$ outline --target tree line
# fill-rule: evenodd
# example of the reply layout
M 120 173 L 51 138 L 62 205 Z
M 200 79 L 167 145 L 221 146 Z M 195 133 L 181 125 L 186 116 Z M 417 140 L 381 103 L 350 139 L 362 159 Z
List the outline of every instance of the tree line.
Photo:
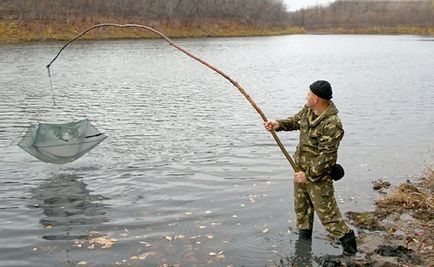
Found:
M 288 13 L 282 0 L 73 0 L 0 0 L 0 19 L 13 19 L 22 21 L 35 20 L 68 20 L 85 19 L 91 17 L 107 18 L 161 20 L 186 22 L 190 21 L 211 20 L 227 20 L 245 23 L 265 22 L 270 23 L 286 23 L 288 18 Z
M 434 27 L 434 0 L 427 1 L 427 0 L 378 1 L 368 0 L 357 1 L 345 0 L 339 0 L 325 7 L 319 6 L 294 12 L 289 16 L 289 24 L 306 28 L 307 29 L 318 29 L 344 27 L 351 28 L 382 26 L 394 27 L 399 26 Z
M 322 29 L 343 27 L 352 28 L 359 28 L 377 26 L 386 26 L 390 27 L 401 26 L 434 27 L 434 0 L 338 0 L 325 7 L 319 6 L 292 12 L 288 12 L 282 0 L 73 0 L 0 0 L 0 20 L 33 21 L 54 22 L 76 22 L 99 19 L 101 18 L 121 21 L 138 20 L 150 21 L 154 20 L 170 24 L 194 22 L 199 23 L 204 22 L 229 21 L 245 25 L 266 25 L 295 26 L 307 29 Z

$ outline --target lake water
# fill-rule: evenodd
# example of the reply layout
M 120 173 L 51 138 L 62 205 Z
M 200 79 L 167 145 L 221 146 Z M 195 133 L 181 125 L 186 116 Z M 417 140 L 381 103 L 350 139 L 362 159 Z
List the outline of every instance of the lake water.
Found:
M 294 259 L 296 235 L 292 196 L 292 170 L 269 133 L 264 130 L 259 116 L 239 92 L 227 80 L 160 40 L 124 40 L 120 41 L 81 41 L 72 43 L 52 66 L 54 94 L 58 106 L 53 106 L 46 66 L 64 43 L 58 42 L 0 44 L 0 266 L 115 266 L 158 266 L 162 264 L 185 266 L 272 266 L 281 260 Z M 271 37 L 191 39 L 174 40 L 179 44 L 227 73 L 245 88 L 269 118 L 281 118 L 294 114 L 304 105 L 308 85 L 318 79 L 330 80 L 334 90 L 334 101 L 339 109 L 346 133 L 339 152 L 339 161 L 346 168 L 346 177 L 334 185 L 341 212 L 370 210 L 379 194 L 372 190 L 372 181 L 383 177 L 395 184 L 421 175 L 434 161 L 434 39 L 415 36 L 372 36 L 294 35 Z M 39 121 L 64 122 L 88 117 L 109 138 L 89 153 L 73 163 L 61 165 L 46 164 L 33 158 L 15 145 L 30 123 Z M 311 255 L 340 254 L 342 249 L 333 245 L 322 225 L 316 222 Z M 298 139 L 298 132 L 278 134 L 292 154 Z

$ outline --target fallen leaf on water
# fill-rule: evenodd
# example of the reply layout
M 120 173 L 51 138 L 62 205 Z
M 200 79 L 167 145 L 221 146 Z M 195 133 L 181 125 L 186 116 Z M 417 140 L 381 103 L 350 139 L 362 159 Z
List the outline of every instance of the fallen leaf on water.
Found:
M 157 255 L 157 253 L 152 251 L 148 251 L 150 252 L 146 252 L 139 255 L 138 257 L 140 260 L 144 260 L 148 257 Z
M 98 236 L 102 236 L 102 234 L 96 231 L 90 231 L 89 234 L 89 236 L 93 238 L 93 237 Z
M 143 244 L 147 247 L 151 246 L 152 245 L 147 242 L 143 241 L 139 241 L 139 243 Z
M 96 238 L 91 238 L 93 239 L 89 240 L 89 244 L 90 244 L 89 248 L 92 249 L 95 247 L 95 244 L 100 245 L 101 245 L 101 248 L 111 248 L 116 241 L 117 243 L 117 240 L 112 238 L 106 237 L 98 237 Z

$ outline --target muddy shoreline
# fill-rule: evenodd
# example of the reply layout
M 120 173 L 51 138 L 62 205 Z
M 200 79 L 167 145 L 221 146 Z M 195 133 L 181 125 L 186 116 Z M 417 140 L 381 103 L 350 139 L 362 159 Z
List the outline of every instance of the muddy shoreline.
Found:
M 388 181 L 379 180 L 373 182 L 373 189 L 378 191 L 380 195 L 375 202 L 375 210 L 363 212 L 347 212 L 346 216 L 351 224 L 357 228 L 359 252 L 353 260 L 330 258 L 318 263 L 322 266 L 434 266 L 434 170 L 429 169 L 416 181 L 408 180 L 404 183 L 394 186 Z

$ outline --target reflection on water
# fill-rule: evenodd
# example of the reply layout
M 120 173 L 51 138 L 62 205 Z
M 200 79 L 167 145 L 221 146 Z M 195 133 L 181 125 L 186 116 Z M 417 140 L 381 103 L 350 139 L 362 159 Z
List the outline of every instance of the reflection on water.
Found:
M 298 239 L 295 243 L 295 251 L 294 255 L 290 258 L 291 262 L 291 266 L 302 267 L 308 267 L 312 266 L 312 240 L 310 240 Z
M 40 222 L 45 228 L 52 228 L 58 231 L 53 231 L 53 235 L 46 235 L 42 238 L 49 240 L 67 240 L 81 238 L 85 238 L 88 234 L 73 234 L 72 230 L 76 231 L 78 225 L 97 225 L 109 221 L 106 215 L 106 205 L 98 202 L 107 199 L 101 195 L 93 194 L 86 188 L 87 186 L 78 175 L 70 174 L 56 174 L 38 185 L 37 187 L 32 190 L 32 201 L 31 208 L 41 208 L 43 212 Z

